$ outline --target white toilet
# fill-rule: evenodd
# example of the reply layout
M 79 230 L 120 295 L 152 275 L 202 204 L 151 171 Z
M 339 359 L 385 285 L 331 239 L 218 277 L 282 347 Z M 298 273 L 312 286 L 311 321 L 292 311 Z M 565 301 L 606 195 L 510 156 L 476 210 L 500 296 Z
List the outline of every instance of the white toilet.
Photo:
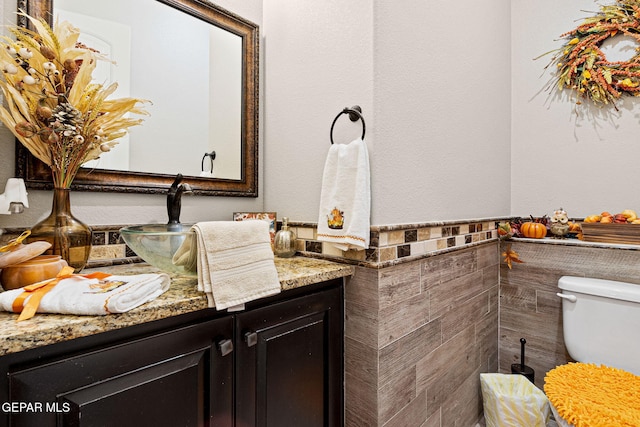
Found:
M 571 276 L 564 276 L 559 279 L 558 286 L 562 291 L 556 295 L 562 298 L 563 332 L 566 349 L 574 361 L 617 368 L 640 376 L 640 299 L 640 285 L 613 281 Z M 559 425 L 570 425 L 564 423 L 560 420 Z M 557 418 L 558 413 L 551 405 Z
M 558 287 L 563 291 L 557 295 L 564 299 L 562 304 L 563 320 L 563 333 L 566 348 L 569 354 L 575 361 L 608 365 L 640 375 L 640 342 L 638 338 L 640 331 L 640 285 L 606 280 L 569 276 L 559 278 Z

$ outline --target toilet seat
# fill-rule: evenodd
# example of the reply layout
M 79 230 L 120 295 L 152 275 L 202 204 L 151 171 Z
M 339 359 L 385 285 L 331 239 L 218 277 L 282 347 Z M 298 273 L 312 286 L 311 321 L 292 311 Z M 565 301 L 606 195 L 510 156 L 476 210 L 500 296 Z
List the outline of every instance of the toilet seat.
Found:
M 545 377 L 544 390 L 554 410 L 565 422 L 576 427 L 588 426 L 597 427 L 635 427 L 640 426 L 640 377 L 626 371 L 601 365 L 582 363 L 569 363 L 550 370 Z

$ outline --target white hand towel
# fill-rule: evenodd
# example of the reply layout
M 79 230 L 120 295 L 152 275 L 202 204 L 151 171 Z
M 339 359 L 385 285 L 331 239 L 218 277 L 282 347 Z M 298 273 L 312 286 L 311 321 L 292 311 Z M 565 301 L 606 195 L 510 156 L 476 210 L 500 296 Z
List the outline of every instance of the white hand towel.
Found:
M 117 275 L 111 275 L 103 279 L 87 278 L 80 275 L 76 275 L 63 279 L 42 297 L 37 312 L 80 315 L 105 315 L 111 313 L 121 313 L 126 312 L 158 297 L 170 287 L 170 277 L 166 274 Z M 23 288 L 19 288 L 0 293 L 0 308 L 6 311 L 13 311 L 12 306 L 15 299 L 23 293 Z M 22 305 L 26 305 L 31 297 L 28 297 Z
M 368 154 L 366 145 L 363 140 L 357 139 L 348 144 L 333 144 L 330 148 L 325 164 L 322 183 L 318 224 L 318 240 L 331 243 L 339 249 L 344 251 L 352 249 L 361 250 L 368 248 L 370 233 L 370 175 Z
M 279 293 L 281 289 L 272 251 L 268 222 L 255 220 L 253 221 L 217 221 L 196 223 L 192 228 L 196 231 L 198 256 L 197 260 L 198 282 L 198 290 L 206 293 L 210 306 L 220 310 L 240 305 L 250 301 Z

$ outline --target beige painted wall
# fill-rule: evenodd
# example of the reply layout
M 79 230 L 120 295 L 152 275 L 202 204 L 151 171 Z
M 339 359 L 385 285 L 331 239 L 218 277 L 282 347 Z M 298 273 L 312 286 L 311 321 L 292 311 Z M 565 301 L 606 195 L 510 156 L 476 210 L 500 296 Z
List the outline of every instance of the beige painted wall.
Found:
M 374 225 L 512 215 L 543 214 L 562 206 L 574 217 L 607 209 L 640 208 L 640 195 L 633 190 L 640 177 L 634 161 L 640 156 L 640 145 L 636 143 L 637 116 L 630 101 L 622 103 L 619 119 L 597 123 L 573 115 L 571 102 L 558 101 L 545 106 L 543 62 L 531 59 L 558 46 L 557 36 L 572 28 L 585 11 L 598 9 L 592 0 L 553 1 L 463 0 L 452 7 L 450 2 L 410 0 L 399 2 L 368 0 L 314 2 L 310 0 L 254 0 L 247 2 L 224 0 L 216 2 L 262 26 L 260 198 L 187 198 L 183 204 L 183 221 L 226 219 L 235 210 L 272 210 L 298 221 L 316 221 L 322 170 L 329 145 L 329 129 L 334 116 L 344 107 L 359 103 L 364 109 L 372 172 L 372 221 Z M 91 224 L 110 224 L 165 221 L 164 196 L 101 193 L 77 193 L 71 196 L 75 214 Z M 50 192 L 31 191 L 31 208 L 23 215 L 0 218 L 0 227 L 30 226 L 50 210 Z M 13 138 L 0 126 L 0 187 L 13 173 Z M 336 128 L 336 138 L 347 141 L 360 134 L 360 127 L 341 119 Z M 1 22 L 12 22 L 14 5 L 4 1 Z
M 509 118 L 510 74 L 508 25 L 509 21 L 509 0 L 463 0 L 452 7 L 450 2 L 416 0 L 397 2 L 374 0 L 315 2 L 311 0 L 264 0 L 264 21 L 266 44 L 266 138 L 265 201 L 267 210 L 276 210 L 297 220 L 316 221 L 324 160 L 330 146 L 329 131 L 334 117 L 346 106 L 361 104 L 367 126 L 366 141 L 369 149 L 372 179 L 372 224 L 382 224 L 509 215 Z M 361 134 L 360 126 L 343 119 L 337 122 L 345 127 L 335 131 L 334 139 L 346 142 Z
M 365 138 L 369 145 L 370 157 L 376 156 L 375 121 L 373 114 L 373 2 L 369 0 L 342 1 L 330 0 L 319 2 L 311 0 L 264 0 L 265 76 L 265 165 L 265 208 L 297 221 L 317 221 L 323 166 L 330 144 L 329 134 L 332 121 L 343 108 L 358 104 L 362 107 L 368 131 Z M 361 134 L 361 128 L 343 116 L 336 124 L 334 135 L 335 141 L 348 142 Z
M 533 58 L 561 46 L 559 35 L 574 29 L 582 20 L 598 11 L 598 4 L 608 4 L 613 2 L 595 2 L 591 0 L 577 0 L 565 1 L 545 0 L 533 1 L 516 0 L 511 2 L 512 12 L 511 34 L 512 42 L 512 84 L 511 213 L 518 215 L 541 215 L 563 206 L 570 216 L 581 217 L 606 210 L 618 212 L 626 208 L 640 209 L 640 193 L 634 189 L 640 180 L 640 169 L 637 165 L 640 154 L 638 139 L 638 100 L 629 99 L 619 104 L 620 112 L 609 122 L 602 118 L 603 113 L 612 109 L 585 108 L 579 117 L 575 115 L 573 102 L 567 99 L 547 102 L 548 93 L 541 91 L 549 78 L 549 74 L 542 75 L 543 69 L 549 62 L 550 56 L 534 61 Z

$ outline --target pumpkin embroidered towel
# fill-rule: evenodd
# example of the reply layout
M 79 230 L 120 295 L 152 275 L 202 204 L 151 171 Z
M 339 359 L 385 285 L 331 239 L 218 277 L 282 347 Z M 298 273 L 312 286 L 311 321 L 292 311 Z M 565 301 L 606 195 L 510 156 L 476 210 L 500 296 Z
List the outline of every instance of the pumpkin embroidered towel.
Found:
M 209 306 L 219 310 L 233 308 L 250 301 L 279 293 L 281 288 L 274 260 L 268 222 L 255 220 L 253 221 L 216 221 L 196 223 L 193 227 L 196 233 L 197 253 L 198 291 L 206 292 Z
M 170 288 L 170 278 L 166 273 L 155 274 L 119 275 L 108 275 L 104 278 L 88 278 L 81 275 L 75 275 L 62 279 L 42 297 L 37 309 L 37 313 L 49 313 L 83 315 L 104 315 L 112 313 L 123 313 L 155 299 Z M 0 293 L 0 308 L 6 311 L 14 311 L 14 302 L 23 295 L 25 288 L 19 288 Z M 33 295 L 25 298 L 21 305 L 26 306 Z
M 331 145 L 324 168 L 320 201 L 318 225 L 318 240 L 330 243 L 340 250 L 363 250 L 369 247 L 370 227 L 370 175 L 368 151 L 365 142 L 361 139 L 357 139 L 348 144 L 335 144 Z

